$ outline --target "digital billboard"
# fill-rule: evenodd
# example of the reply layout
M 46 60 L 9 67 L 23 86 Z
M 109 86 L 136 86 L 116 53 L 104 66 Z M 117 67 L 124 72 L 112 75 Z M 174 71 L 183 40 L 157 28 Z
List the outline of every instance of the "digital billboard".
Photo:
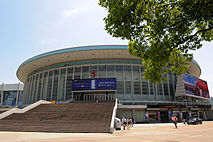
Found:
M 185 93 L 189 95 L 192 95 L 206 98 L 210 98 L 207 82 L 201 79 L 195 77 L 188 74 L 183 74 L 183 77 L 185 89 Z
M 73 80 L 72 83 L 72 91 L 89 90 L 116 90 L 116 79 L 114 78 L 98 78 L 96 79 L 85 79 Z

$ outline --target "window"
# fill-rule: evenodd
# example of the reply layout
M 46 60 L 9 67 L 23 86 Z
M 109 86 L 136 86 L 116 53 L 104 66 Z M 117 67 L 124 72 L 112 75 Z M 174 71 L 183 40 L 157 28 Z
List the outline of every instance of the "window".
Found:
M 122 81 L 117 81 L 117 94 L 124 94 L 124 82 Z
M 64 93 L 65 89 L 65 78 L 66 70 L 64 67 L 62 70 L 61 68 L 61 73 L 59 83 L 59 96 L 58 100 L 60 101 L 64 100 L 65 91 Z
M 141 94 L 141 90 L 140 86 L 141 86 L 139 81 L 135 81 L 134 84 L 134 94 L 136 95 L 140 95 Z
M 115 77 L 115 66 L 113 65 L 108 65 L 107 68 L 107 77 Z
M 56 70 L 54 72 L 54 78 L 53 87 L 52 100 L 56 101 L 57 100 L 57 96 L 58 92 L 57 94 L 58 88 L 58 78 L 59 72 L 60 71 Z
M 34 83 L 35 83 L 33 87 L 34 87 L 33 93 L 34 91 L 33 95 L 33 99 L 32 102 L 38 101 L 37 100 L 37 93 L 38 89 L 37 91 L 38 87 L 38 75 L 37 73 L 34 81 Z
M 168 90 L 168 85 L 165 83 L 163 84 L 164 88 L 164 95 L 167 96 L 169 95 Z
M 39 82 L 37 96 L 37 100 L 40 100 L 41 98 L 41 92 L 42 94 L 41 90 L 42 82 L 43 74 L 41 73 L 39 77 Z
M 154 90 L 153 85 L 152 83 L 149 83 L 150 90 L 150 94 L 153 95 L 154 94 Z
M 149 91 L 148 93 L 148 82 L 142 82 L 142 94 L 144 95 L 148 95 Z
M 125 81 L 125 94 L 131 94 L 131 82 L 129 81 Z
M 32 103 L 33 93 L 33 91 L 34 87 L 33 89 L 35 76 L 31 76 L 30 87 L 29 86 L 30 90 L 29 93 L 30 91 L 30 95 L 27 97 L 29 97 L 28 100 L 28 104 Z
M 145 70 L 144 66 L 140 66 L 141 73 L 143 74 L 144 70 Z
M 23 93 L 24 92 L 20 90 L 19 92 L 18 99 L 18 106 L 21 106 L 22 104 Z
M 124 76 L 125 80 L 129 80 L 128 81 L 132 80 L 132 77 L 131 66 L 124 66 Z
M 158 95 L 163 95 L 162 86 L 162 84 L 160 83 L 158 84 L 157 85 L 157 91 Z
M 68 100 L 72 98 L 72 86 L 73 72 L 73 68 L 68 68 L 68 72 L 66 84 L 66 96 L 65 100 Z
M 114 72 L 115 70 L 115 69 L 114 65 L 108 65 L 107 68 L 107 72 Z
M 116 68 L 116 76 L 117 80 L 123 80 L 124 76 L 123 75 L 123 66 L 121 65 L 117 65 Z
M 89 77 L 89 66 L 86 66 L 82 67 L 82 79 L 88 79 Z
M 101 78 L 105 78 L 106 76 L 106 66 L 105 65 L 101 65 L 100 67 L 99 65 L 98 73 L 98 77 Z
M 41 94 L 41 99 L 45 99 L 46 100 L 47 87 L 48 79 L 47 81 L 48 72 L 45 72 L 44 74 L 43 85 L 43 89 L 41 90 L 43 90 Z
M 68 75 L 72 75 L 73 73 L 73 68 L 68 68 Z
M 74 79 L 80 79 L 81 77 L 81 67 L 75 67 Z
M 95 78 L 97 73 L 97 66 L 90 66 L 90 78 Z
M 48 81 L 47 92 L 47 96 L 46 100 L 49 101 L 51 101 L 51 95 L 52 85 L 52 81 L 53 71 L 50 71 L 49 74 Z
M 140 75 L 139 66 L 133 66 L 133 80 L 135 80 L 139 81 L 140 79 Z
M 61 70 L 61 75 L 65 75 L 66 74 L 66 70 L 67 69 L 63 68 Z

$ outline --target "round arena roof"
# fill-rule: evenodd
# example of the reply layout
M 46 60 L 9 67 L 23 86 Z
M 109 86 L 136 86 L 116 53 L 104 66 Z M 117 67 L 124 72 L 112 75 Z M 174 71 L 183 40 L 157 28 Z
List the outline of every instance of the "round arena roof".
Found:
M 17 77 L 18 77 L 20 81 L 25 82 L 25 79 L 26 81 L 28 75 L 37 70 L 42 68 L 61 63 L 73 62 L 86 60 L 107 59 L 124 59 L 138 60 L 138 58 L 129 54 L 127 50 L 128 46 L 126 45 L 97 45 L 93 46 L 84 46 L 67 48 L 44 53 L 33 57 L 23 62 L 19 67 L 17 71 Z M 201 70 L 198 64 L 193 60 L 190 64 L 190 66 L 188 70 L 190 74 L 194 76 L 199 77 L 201 73 Z

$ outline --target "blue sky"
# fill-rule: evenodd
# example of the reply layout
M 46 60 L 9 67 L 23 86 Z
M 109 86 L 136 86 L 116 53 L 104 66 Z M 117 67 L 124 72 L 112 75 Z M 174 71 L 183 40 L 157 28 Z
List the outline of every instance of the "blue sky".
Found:
M 108 14 L 102 7 L 98 6 L 98 0 L 0 0 L 0 54 L 0 83 L 15 83 L 19 82 L 16 76 L 16 72 L 20 64 L 24 61 L 33 56 L 49 51 L 62 48 L 84 45 L 109 44 L 126 44 L 129 42 L 114 38 L 112 38 L 104 29 L 104 23 L 102 19 Z M 207 80 L 210 92 L 213 96 L 213 54 L 213 42 L 204 44 L 203 48 L 194 52 L 194 58 L 198 63 L 202 70 L 201 79 Z

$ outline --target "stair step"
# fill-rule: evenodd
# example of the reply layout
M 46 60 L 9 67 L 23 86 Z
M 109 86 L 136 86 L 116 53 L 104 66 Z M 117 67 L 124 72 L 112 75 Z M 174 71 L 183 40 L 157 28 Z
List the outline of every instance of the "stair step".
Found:
M 113 102 L 102 102 L 98 103 L 84 102 L 79 103 L 55 104 L 42 104 L 22 114 L 15 113 L 1 120 L 0 121 L 0 131 L 20 131 L 41 132 L 110 132 L 110 127 L 113 110 L 115 103 Z

